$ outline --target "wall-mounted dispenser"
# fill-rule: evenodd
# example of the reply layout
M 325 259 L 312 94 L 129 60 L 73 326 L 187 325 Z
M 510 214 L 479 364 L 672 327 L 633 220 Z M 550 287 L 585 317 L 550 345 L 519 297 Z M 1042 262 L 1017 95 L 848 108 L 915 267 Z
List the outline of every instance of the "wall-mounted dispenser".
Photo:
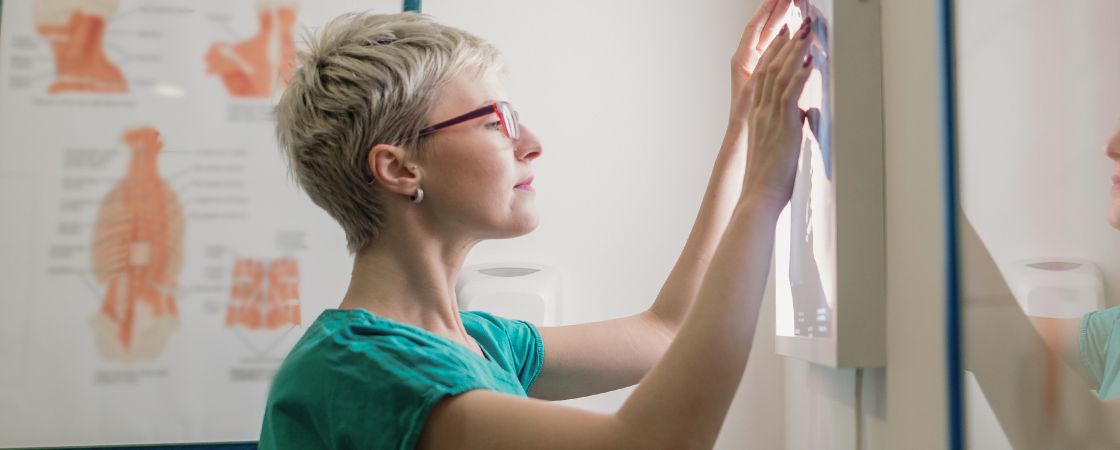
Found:
M 1100 270 L 1091 262 L 1077 259 L 1063 258 L 1037 258 L 1014 262 L 1007 270 L 1006 277 L 1016 299 L 1026 314 L 1030 316 L 1054 318 L 1078 318 L 1087 313 L 1104 307 L 1104 288 Z
M 513 263 L 494 263 L 490 264 L 474 265 L 463 268 L 455 287 L 459 306 L 462 311 L 484 311 L 509 319 L 524 320 L 538 326 L 552 326 L 558 324 L 559 316 L 558 308 L 561 290 L 560 278 L 555 268 L 537 264 Z

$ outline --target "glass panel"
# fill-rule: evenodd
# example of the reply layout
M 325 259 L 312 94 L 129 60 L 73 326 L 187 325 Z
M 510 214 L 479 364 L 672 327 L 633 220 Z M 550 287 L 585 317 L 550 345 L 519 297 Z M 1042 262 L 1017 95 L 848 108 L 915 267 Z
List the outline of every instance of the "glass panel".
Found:
M 955 1 L 960 207 L 960 228 L 967 435 L 969 448 L 997 449 L 1120 448 L 1120 377 L 1120 302 L 1120 185 L 1118 157 L 1120 142 L 1120 54 L 1114 47 L 1120 40 L 1120 2 L 1012 2 L 993 0 Z

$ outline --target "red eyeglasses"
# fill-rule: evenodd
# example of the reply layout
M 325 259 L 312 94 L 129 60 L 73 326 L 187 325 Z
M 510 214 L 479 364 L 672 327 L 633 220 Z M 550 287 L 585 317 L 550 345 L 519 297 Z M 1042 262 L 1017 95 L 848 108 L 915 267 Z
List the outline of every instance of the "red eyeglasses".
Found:
M 464 114 L 427 127 L 421 130 L 419 134 L 421 137 L 432 134 L 441 129 L 493 113 L 497 113 L 504 135 L 511 140 L 516 141 L 520 139 L 520 129 L 517 113 L 508 102 L 500 101 L 482 107 Z

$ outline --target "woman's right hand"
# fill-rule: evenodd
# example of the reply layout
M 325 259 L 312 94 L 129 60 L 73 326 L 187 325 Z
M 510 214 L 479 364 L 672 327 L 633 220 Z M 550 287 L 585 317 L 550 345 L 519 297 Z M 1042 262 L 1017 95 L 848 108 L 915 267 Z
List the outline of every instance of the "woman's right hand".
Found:
M 750 202 L 780 211 L 791 198 L 802 141 L 802 128 L 807 115 L 798 107 L 798 101 L 812 70 L 812 60 L 809 54 L 810 47 L 811 19 L 807 18 L 792 36 L 784 27 L 762 56 L 755 71 L 756 83 L 750 94 L 751 107 L 748 116 L 749 132 L 747 170 L 740 202 Z

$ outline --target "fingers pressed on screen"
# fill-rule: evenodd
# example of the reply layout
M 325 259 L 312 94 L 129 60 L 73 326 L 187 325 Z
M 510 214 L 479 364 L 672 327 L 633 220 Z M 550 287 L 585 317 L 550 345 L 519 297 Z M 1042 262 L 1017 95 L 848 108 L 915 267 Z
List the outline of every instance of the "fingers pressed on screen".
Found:
M 809 40 L 806 32 L 811 29 L 811 21 L 806 19 L 800 29 L 794 33 L 790 42 L 785 47 L 775 62 L 778 82 L 769 90 L 772 97 L 766 100 L 773 101 L 788 101 L 786 91 L 791 81 L 801 70 L 809 51 Z
M 808 57 L 803 63 L 797 65 L 797 69 L 788 80 L 781 95 L 782 102 L 788 109 L 798 111 L 798 114 L 802 114 L 798 108 L 797 102 L 812 71 L 812 58 Z M 804 114 L 807 120 L 807 114 Z

